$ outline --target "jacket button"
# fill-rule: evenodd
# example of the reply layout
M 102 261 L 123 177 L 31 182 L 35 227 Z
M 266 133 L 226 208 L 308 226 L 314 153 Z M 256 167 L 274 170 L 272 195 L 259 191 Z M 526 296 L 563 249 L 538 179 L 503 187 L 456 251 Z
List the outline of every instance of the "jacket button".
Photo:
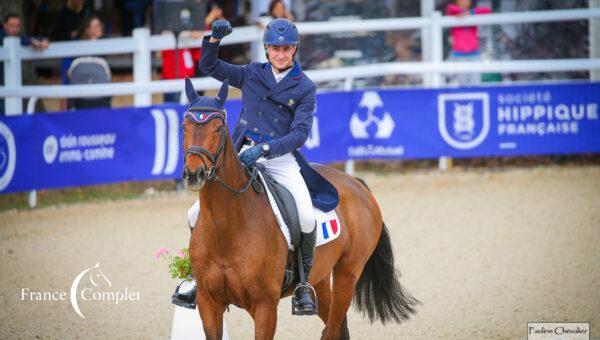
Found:
M 262 115 L 263 114 L 261 110 L 260 112 L 259 110 L 258 115 Z
M 268 135 L 270 135 L 270 137 L 274 137 L 274 132 L 272 132 Z
M 262 97 L 262 99 L 261 97 L 262 101 L 266 101 L 267 97 Z
M 274 118 L 274 122 L 278 123 L 277 122 L 280 120 L 278 118 Z
M 253 130 L 254 132 L 258 132 L 258 128 L 256 127 L 254 127 Z
M 282 105 L 277 106 L 280 108 L 282 108 Z

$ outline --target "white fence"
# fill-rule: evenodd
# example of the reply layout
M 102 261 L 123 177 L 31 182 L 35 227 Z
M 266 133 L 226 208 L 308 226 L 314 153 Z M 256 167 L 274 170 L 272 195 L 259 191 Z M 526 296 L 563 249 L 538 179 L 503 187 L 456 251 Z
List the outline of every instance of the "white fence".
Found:
M 0 60 L 4 60 L 5 86 L 0 88 L 0 97 L 6 97 L 6 114 L 19 114 L 23 112 L 21 98 L 30 98 L 27 111 L 32 112 L 36 98 L 55 98 L 97 96 L 134 95 L 134 106 L 151 106 L 151 93 L 177 92 L 182 90 L 182 82 L 178 80 L 151 80 L 151 52 L 174 48 L 174 36 L 151 36 L 147 28 L 139 28 L 134 31 L 133 37 L 104 39 L 95 41 L 61 42 L 52 43 L 48 49 L 40 53 L 19 45 L 19 38 L 5 38 L 4 47 L 0 48 Z M 438 11 L 427 17 L 360 20 L 356 21 L 308 22 L 297 24 L 301 34 L 310 34 L 421 29 L 423 38 L 423 48 L 429 55 L 424 62 L 396 62 L 347 67 L 325 70 L 312 70 L 307 72 L 313 81 L 345 80 L 345 89 L 352 89 L 353 79 L 393 74 L 429 74 L 425 86 L 439 87 L 443 85 L 443 75 L 452 73 L 487 72 L 513 73 L 594 70 L 600 70 L 600 60 L 597 56 L 585 59 L 498 61 L 461 63 L 443 61 L 442 29 L 448 27 L 474 25 L 495 25 L 521 23 L 585 20 L 600 18 L 600 8 L 492 14 L 460 18 L 442 16 Z M 89 85 L 22 86 L 22 61 L 88 55 L 105 55 L 133 53 L 133 82 Z M 233 33 L 223 40 L 221 44 L 254 43 L 255 59 L 264 59 L 261 43 L 262 33 L 255 25 L 235 29 Z M 216 89 L 219 85 L 217 81 L 207 78 L 198 78 L 193 80 L 197 89 Z M 200 47 L 201 41 L 181 40 L 180 47 Z
M 581 9 L 492 14 L 460 18 L 454 17 L 444 17 L 438 12 L 433 12 L 427 17 L 298 23 L 298 29 L 303 35 L 328 33 L 405 30 L 421 29 L 423 56 L 423 62 L 398 62 L 306 71 L 314 82 L 343 80 L 343 90 L 352 90 L 354 79 L 395 74 L 424 74 L 424 86 L 439 87 L 443 85 L 443 75 L 455 73 L 473 73 L 488 72 L 511 73 L 571 71 L 589 71 L 600 70 L 600 32 L 595 28 L 600 27 L 600 9 L 597 0 L 590 0 L 590 9 Z M 175 41 L 173 36 L 152 36 L 147 28 L 134 29 L 133 37 L 104 39 L 96 41 L 62 42 L 52 43 L 48 49 L 42 52 L 36 52 L 20 45 L 19 38 L 7 37 L 0 48 L 0 61 L 4 62 L 4 86 L 0 88 L 0 97 L 6 97 L 5 104 L 6 115 L 23 114 L 22 98 L 29 98 L 26 112 L 33 113 L 37 98 L 67 98 L 95 96 L 134 95 L 134 106 L 151 106 L 151 93 L 180 92 L 183 86 L 181 80 L 151 80 L 151 52 L 174 48 Z M 573 21 L 576 20 L 590 20 L 590 58 L 582 59 L 469 62 L 447 62 L 443 60 L 443 29 L 449 27 L 476 25 L 495 25 L 542 22 Z M 133 82 L 87 85 L 22 86 L 22 61 L 90 55 L 106 55 L 133 53 Z M 235 28 L 233 33 L 223 40 L 222 44 L 252 43 L 254 60 L 264 60 L 264 50 L 261 43 L 263 33 L 255 26 Z M 193 83 L 197 89 L 216 89 L 221 85 L 211 78 L 195 78 Z M 200 47 L 202 41 L 182 40 L 179 47 Z M 36 191 L 30 193 L 29 203 L 32 208 L 36 205 Z M 346 171 L 353 173 L 353 161 L 346 162 Z M 447 158 L 441 157 L 440 168 L 445 169 L 447 165 Z M 433 1 L 423 1 L 421 6 L 433 8 Z

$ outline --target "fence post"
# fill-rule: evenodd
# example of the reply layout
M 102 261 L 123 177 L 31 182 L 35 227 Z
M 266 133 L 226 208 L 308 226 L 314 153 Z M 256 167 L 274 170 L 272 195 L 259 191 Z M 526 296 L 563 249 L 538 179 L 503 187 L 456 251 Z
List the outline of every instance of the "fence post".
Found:
M 348 159 L 345 163 L 345 172 L 348 174 L 352 176 L 354 175 L 354 160 L 352 159 Z M 353 87 L 353 83 L 354 79 L 351 77 L 349 77 L 344 80 L 343 88 L 344 92 L 348 92 L 352 91 Z
M 7 53 L 7 59 L 4 63 L 4 86 L 8 88 L 16 88 L 22 86 L 22 68 L 21 59 L 19 54 L 20 42 L 20 38 L 16 37 L 5 37 L 3 43 Z M 19 115 L 23 113 L 22 102 L 22 97 L 5 97 L 5 109 L 6 115 Z
M 600 58 L 600 18 L 590 18 L 588 28 L 589 26 L 589 40 L 590 58 Z M 600 70 L 590 70 L 590 80 L 595 81 L 600 80 Z M 596 9 L 600 8 L 600 0 L 590 0 L 589 5 L 590 9 Z
M 133 32 L 133 36 L 137 49 L 133 57 L 133 77 L 135 83 L 147 83 L 151 81 L 151 51 L 149 47 L 150 30 L 147 28 L 136 28 Z M 152 97 L 151 93 L 136 93 L 134 96 L 134 106 L 139 107 L 152 105 Z
M 434 66 L 438 67 L 443 61 L 443 28 L 441 24 L 442 14 L 438 11 L 434 11 L 431 16 L 431 61 Z M 434 88 L 440 88 L 444 83 L 443 74 L 439 71 L 434 71 L 431 76 L 431 82 L 430 86 Z M 441 156 L 438 160 L 438 168 L 442 171 L 449 170 L 452 166 L 452 159 L 446 156 Z
M 421 37 L 422 59 L 423 62 L 431 62 L 431 50 L 432 46 L 431 37 L 431 27 L 421 27 Z M 420 11 L 421 17 L 427 18 L 431 18 L 432 13 L 435 11 L 435 0 L 420 0 L 420 7 L 421 5 Z M 425 73 L 423 76 L 423 82 L 425 86 L 431 86 L 432 79 L 431 81 L 432 74 Z

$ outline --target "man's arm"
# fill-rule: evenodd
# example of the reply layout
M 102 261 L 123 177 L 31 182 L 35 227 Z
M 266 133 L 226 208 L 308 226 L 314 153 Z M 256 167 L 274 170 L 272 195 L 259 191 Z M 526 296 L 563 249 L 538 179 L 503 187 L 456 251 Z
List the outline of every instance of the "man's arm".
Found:
M 218 59 L 218 53 L 220 40 L 225 36 L 231 33 L 232 29 L 228 21 L 224 20 L 216 20 L 212 25 L 212 34 L 209 36 L 205 36 L 203 40 L 201 57 L 199 65 L 200 70 L 207 75 L 221 81 L 228 79 L 231 86 L 241 88 L 244 81 L 246 69 L 246 65 L 235 65 L 227 63 Z

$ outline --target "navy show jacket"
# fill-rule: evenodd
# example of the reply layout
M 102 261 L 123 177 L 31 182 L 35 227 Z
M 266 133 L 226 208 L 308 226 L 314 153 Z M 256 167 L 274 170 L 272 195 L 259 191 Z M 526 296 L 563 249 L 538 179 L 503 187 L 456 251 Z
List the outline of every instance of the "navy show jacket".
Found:
M 299 65 L 295 61 L 291 70 L 278 84 L 275 80 L 270 63 L 264 63 L 252 62 L 246 65 L 236 65 L 227 63 L 217 58 L 219 46 L 219 42 L 211 43 L 209 35 L 203 38 L 201 59 L 199 66 L 202 72 L 220 81 L 228 80 L 231 86 L 241 89 L 243 106 L 237 123 L 233 132 L 232 137 L 236 150 L 240 148 L 244 135 L 258 142 L 268 142 L 271 149 L 267 158 L 275 158 L 296 150 L 302 147 L 307 139 L 311 130 L 314 113 L 316 109 L 316 86 L 302 71 Z

